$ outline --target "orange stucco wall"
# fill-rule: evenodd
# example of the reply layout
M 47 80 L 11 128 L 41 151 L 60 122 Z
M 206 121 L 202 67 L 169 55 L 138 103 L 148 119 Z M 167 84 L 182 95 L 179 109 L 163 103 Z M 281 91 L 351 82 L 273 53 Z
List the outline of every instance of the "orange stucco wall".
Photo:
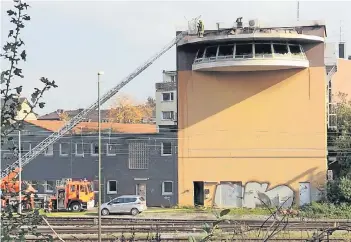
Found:
M 311 182 L 313 187 L 323 186 L 327 167 L 326 160 L 326 142 L 325 67 L 313 67 L 302 70 L 269 71 L 261 72 L 238 72 L 234 73 L 182 71 L 178 71 L 178 139 L 178 192 L 180 205 L 193 205 L 193 181 L 203 181 L 213 183 L 224 181 L 240 181 L 244 184 L 249 181 L 268 182 L 270 187 L 284 184 L 297 191 L 299 187 L 299 182 Z M 213 198 L 213 190 L 211 187 L 209 199 Z M 211 205 L 207 200 L 204 205 Z M 297 201 L 299 193 L 295 192 Z
M 347 94 L 348 99 L 351 99 L 351 60 L 342 59 L 338 59 L 337 64 L 337 72 L 333 75 L 332 80 L 332 92 L 334 97 L 333 100 L 334 102 L 338 102 L 338 99 L 337 94 L 340 92 Z

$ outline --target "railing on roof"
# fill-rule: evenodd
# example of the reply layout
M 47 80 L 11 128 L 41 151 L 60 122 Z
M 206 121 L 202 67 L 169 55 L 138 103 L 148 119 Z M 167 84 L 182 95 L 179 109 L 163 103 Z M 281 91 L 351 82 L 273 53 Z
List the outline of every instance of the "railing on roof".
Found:
M 301 53 L 302 54 L 293 54 L 289 53 L 289 54 L 282 55 L 268 54 L 259 54 L 255 55 L 251 54 L 245 55 L 238 55 L 222 56 L 203 58 L 199 58 L 195 59 L 194 64 L 205 63 L 220 61 L 235 60 L 241 60 L 256 59 L 254 60 L 266 59 L 283 60 L 292 59 L 305 60 L 307 59 L 305 55 Z

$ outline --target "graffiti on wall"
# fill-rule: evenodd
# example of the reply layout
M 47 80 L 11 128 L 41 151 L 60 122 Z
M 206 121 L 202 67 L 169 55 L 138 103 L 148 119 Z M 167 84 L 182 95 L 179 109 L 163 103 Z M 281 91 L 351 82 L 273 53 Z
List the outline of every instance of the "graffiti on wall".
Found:
M 269 183 L 247 182 L 244 187 L 241 183 L 229 182 L 217 184 L 214 196 L 214 205 L 218 207 L 239 207 L 254 208 L 265 204 L 268 206 L 280 206 L 284 208 L 290 207 L 294 200 L 294 191 L 290 187 L 285 185 L 280 185 L 269 189 Z

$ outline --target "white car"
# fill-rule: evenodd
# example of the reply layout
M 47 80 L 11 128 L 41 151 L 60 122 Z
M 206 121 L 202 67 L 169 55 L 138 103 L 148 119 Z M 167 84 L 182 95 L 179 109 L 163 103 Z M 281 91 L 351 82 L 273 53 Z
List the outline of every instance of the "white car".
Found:
M 136 195 L 124 195 L 116 198 L 108 202 L 101 205 L 101 215 L 105 216 L 110 214 L 111 213 L 128 213 L 133 215 L 134 216 L 146 210 L 147 208 L 145 199 L 143 197 Z

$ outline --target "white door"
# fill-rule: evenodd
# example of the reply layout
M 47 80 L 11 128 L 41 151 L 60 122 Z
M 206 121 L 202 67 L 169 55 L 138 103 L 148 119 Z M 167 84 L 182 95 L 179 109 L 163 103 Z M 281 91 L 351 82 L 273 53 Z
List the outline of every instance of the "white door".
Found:
M 136 184 L 136 195 L 138 195 L 144 198 L 145 202 L 146 200 L 146 184 L 144 183 L 138 183 L 140 184 Z
M 306 204 L 310 204 L 311 202 L 311 196 L 310 183 L 308 182 L 302 182 L 300 183 L 299 184 L 299 194 L 300 206 L 302 206 Z

